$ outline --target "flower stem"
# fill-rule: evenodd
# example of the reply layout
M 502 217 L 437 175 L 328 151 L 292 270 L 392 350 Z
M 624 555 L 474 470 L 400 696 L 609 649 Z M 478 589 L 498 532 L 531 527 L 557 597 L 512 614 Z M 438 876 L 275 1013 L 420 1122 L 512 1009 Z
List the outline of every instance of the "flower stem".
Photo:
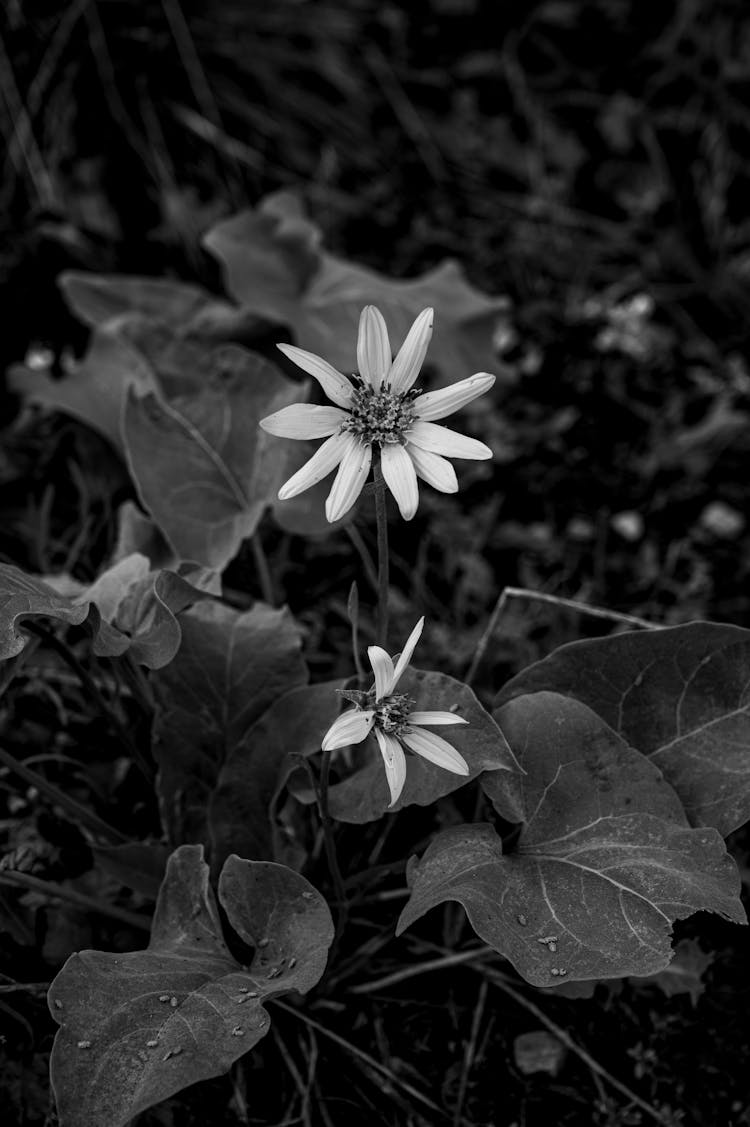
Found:
M 378 570 L 378 595 L 376 641 L 378 645 L 385 648 L 387 644 L 388 624 L 389 561 L 388 533 L 385 488 L 379 454 L 373 462 L 374 491 L 377 529 Z

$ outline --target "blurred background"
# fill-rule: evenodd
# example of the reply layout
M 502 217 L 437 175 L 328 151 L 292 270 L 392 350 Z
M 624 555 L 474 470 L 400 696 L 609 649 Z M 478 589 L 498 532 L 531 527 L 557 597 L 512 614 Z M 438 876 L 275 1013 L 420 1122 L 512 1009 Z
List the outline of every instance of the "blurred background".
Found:
M 347 0 L 281 0 L 269 5 L 230 0 L 6 0 L 0 19 L 0 54 L 2 366 L 25 357 L 30 346 L 83 348 L 85 333 L 67 310 L 55 285 L 59 270 L 69 267 L 185 278 L 219 290 L 218 270 L 198 244 L 208 225 L 282 187 L 298 191 L 332 251 L 396 277 L 412 277 L 450 255 L 461 260 L 473 285 L 507 300 L 494 334 L 499 369 L 504 375 L 495 413 L 479 420 L 496 453 L 494 469 L 478 468 L 465 495 L 472 512 L 459 559 L 454 533 L 463 513 L 441 498 L 425 503 L 433 546 L 469 622 L 486 612 L 501 580 L 604 603 L 673 622 L 701 615 L 748 620 L 747 460 L 750 452 L 748 144 L 750 77 L 750 11 L 741 0 L 564 0 L 498 4 L 492 0 Z M 4 456 L 3 481 L 31 480 L 16 428 Z M 7 395 L 0 408 L 7 423 L 17 418 L 18 403 Z

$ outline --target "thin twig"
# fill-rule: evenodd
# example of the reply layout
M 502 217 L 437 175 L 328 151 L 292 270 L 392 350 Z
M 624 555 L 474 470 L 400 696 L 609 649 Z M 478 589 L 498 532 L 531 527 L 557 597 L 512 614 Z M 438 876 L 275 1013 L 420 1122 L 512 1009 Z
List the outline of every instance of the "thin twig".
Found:
M 385 648 L 387 644 L 388 625 L 389 565 L 388 533 L 385 485 L 379 456 L 375 457 L 373 464 L 374 490 L 377 532 L 378 568 L 378 593 L 376 637 L 378 645 Z
M 461 1120 L 468 1082 L 470 1072 L 474 1062 L 479 1031 L 484 1011 L 488 986 L 487 980 L 483 979 L 480 986 L 473 1016 L 471 1031 L 465 1050 L 456 1105 L 454 1112 L 453 1127 L 459 1127 Z
M 465 683 L 471 686 L 508 600 L 513 598 L 539 602 L 571 610 L 593 617 L 630 626 L 634 628 L 652 630 L 664 629 L 660 625 L 639 617 L 604 608 L 591 606 L 575 600 L 522 588 L 505 587 L 499 597 L 477 646 L 465 678 Z
M 421 975 L 450 968 L 454 966 L 486 959 L 493 956 L 493 952 L 486 947 L 482 947 L 452 954 L 404 967 L 398 971 L 366 983 L 361 983 L 350 988 L 349 993 L 362 995 L 373 993 L 401 982 Z
M 445 1111 L 412 1085 L 398 1077 L 394 1073 L 361 1049 L 308 1016 L 302 1011 L 294 1008 L 282 1002 L 278 999 L 273 999 L 273 1004 L 296 1018 L 349 1053 L 363 1062 L 369 1067 L 388 1078 L 391 1083 L 403 1089 L 412 1099 L 416 1100 L 443 1118 L 447 1118 Z
M 570 1051 L 579 1057 L 593 1073 L 599 1076 L 663 1127 L 669 1127 L 673 1120 L 663 1115 L 610 1073 L 584 1049 L 575 1042 L 566 1031 L 546 1015 L 539 1007 L 516 991 L 507 981 L 503 974 L 486 967 L 474 969 L 530 1013 L 543 1025 Z
M 49 988 L 50 982 L 43 982 L 23 983 L 15 982 L 7 984 L 0 984 L 0 994 L 16 992 L 41 993 L 45 993 Z
M 110 825 L 86 807 L 49 781 L 42 775 L 23 762 L 18 760 L 9 752 L 0 747 L 0 763 L 13 772 L 69 813 L 74 820 L 94 833 L 116 844 L 123 844 L 129 841 L 128 837 Z
M 138 930 L 150 931 L 150 920 L 130 911 L 106 904 L 90 896 L 54 883 L 42 880 L 26 873 L 2 870 L 0 874 L 0 884 L 37 893 L 50 898 L 65 901 L 87 912 L 109 917 Z

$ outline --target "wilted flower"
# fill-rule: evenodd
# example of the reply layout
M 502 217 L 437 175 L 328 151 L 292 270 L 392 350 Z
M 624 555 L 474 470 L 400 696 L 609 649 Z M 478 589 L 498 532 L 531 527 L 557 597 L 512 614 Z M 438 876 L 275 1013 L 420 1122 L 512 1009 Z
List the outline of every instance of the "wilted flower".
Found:
M 282 486 L 278 495 L 281 500 L 291 498 L 316 484 L 339 467 L 326 503 L 326 516 L 330 523 L 342 517 L 357 500 L 371 469 L 374 444 L 379 447 L 383 477 L 396 500 L 403 518 L 410 521 L 418 508 L 418 476 L 441 492 L 452 493 L 459 489 L 454 469 L 445 458 L 488 459 L 493 452 L 483 443 L 434 423 L 490 389 L 496 377 L 480 372 L 447 388 L 423 394 L 412 388 L 423 363 L 432 332 L 433 309 L 425 309 L 415 321 L 394 360 L 392 356 L 387 328 L 381 313 L 373 306 L 366 306 L 360 317 L 357 351 L 359 374 L 349 379 L 321 358 L 294 346 L 279 344 L 278 349 L 317 380 L 335 408 L 301 403 L 288 406 L 259 421 L 262 428 L 276 436 L 301 440 L 327 438 L 316 454 Z
M 406 774 L 405 747 L 440 767 L 457 774 L 468 775 L 469 768 L 462 756 L 445 740 L 429 731 L 424 727 L 464 724 L 468 721 L 450 712 L 436 711 L 411 711 L 414 702 L 407 695 L 393 692 L 409 663 L 423 628 L 425 618 L 421 618 L 410 635 L 395 665 L 386 651 L 377 646 L 368 647 L 368 654 L 375 679 L 375 686 L 368 693 L 352 691 L 344 693 L 357 706 L 339 716 L 322 740 L 322 750 L 327 751 L 362 742 L 373 730 L 384 761 L 392 805 L 396 802 L 404 786 Z

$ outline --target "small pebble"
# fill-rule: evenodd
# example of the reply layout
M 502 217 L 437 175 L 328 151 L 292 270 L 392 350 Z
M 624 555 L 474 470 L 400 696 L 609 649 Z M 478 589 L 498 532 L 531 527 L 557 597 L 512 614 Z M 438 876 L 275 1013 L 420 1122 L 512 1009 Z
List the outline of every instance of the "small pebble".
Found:
M 167 994 L 163 994 L 159 996 L 159 1002 L 162 1003 L 166 1003 L 170 1001 L 170 996 Z
M 146 1042 L 146 1047 L 152 1048 L 157 1046 L 159 1041 L 155 1040 L 150 1040 Z

